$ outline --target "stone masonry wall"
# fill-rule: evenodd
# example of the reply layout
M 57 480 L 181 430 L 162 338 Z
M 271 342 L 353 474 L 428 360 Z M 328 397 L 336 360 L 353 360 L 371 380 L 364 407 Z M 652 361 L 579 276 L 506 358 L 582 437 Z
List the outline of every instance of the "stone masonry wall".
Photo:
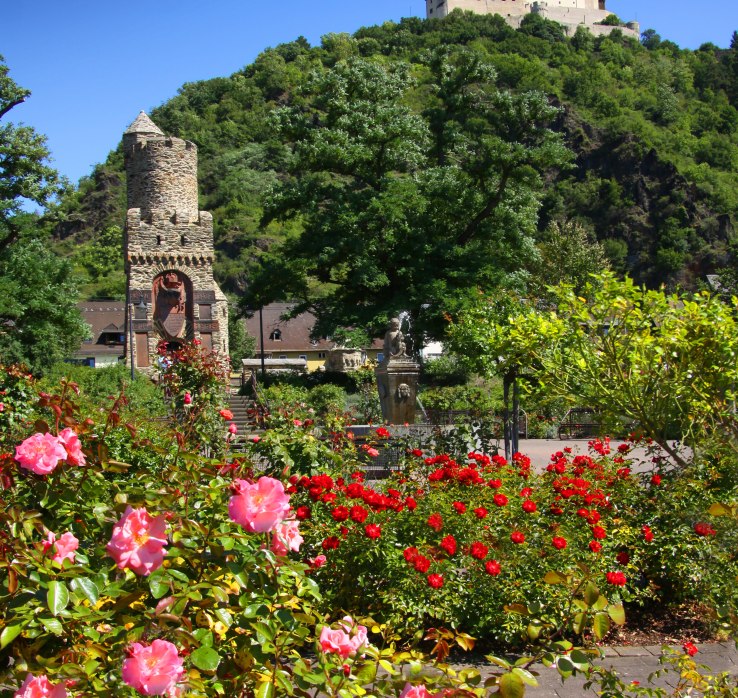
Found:
M 159 139 L 126 136 L 125 148 L 128 183 L 128 209 L 140 208 L 144 219 L 155 212 L 177 214 L 182 220 L 196 219 L 198 215 L 197 168 L 197 148 L 193 143 L 176 138 Z

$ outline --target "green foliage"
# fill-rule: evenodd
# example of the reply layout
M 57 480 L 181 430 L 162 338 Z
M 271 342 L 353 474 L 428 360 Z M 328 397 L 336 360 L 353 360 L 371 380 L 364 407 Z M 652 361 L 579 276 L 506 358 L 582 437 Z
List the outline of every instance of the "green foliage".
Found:
M 423 365 L 420 377 L 423 383 L 433 386 L 463 385 L 467 383 L 469 379 L 469 373 L 465 366 L 455 357 L 444 354 L 444 355 L 426 361 Z
M 561 140 L 547 126 L 557 113 L 539 93 L 512 94 L 495 89 L 492 69 L 480 53 L 470 49 L 456 51 L 436 50 L 421 60 L 427 79 L 420 84 L 411 77 L 410 66 L 399 61 L 388 68 L 364 58 L 338 62 L 332 69 L 313 75 L 303 94 L 313 104 L 310 112 L 294 107 L 277 111 L 276 122 L 281 133 L 294 147 L 294 178 L 278 188 L 267 203 L 265 221 L 299 219 L 304 231 L 274 250 L 253 282 L 259 297 L 244 297 L 245 308 L 287 296 L 303 300 L 294 312 L 309 309 L 317 314 L 316 333 L 331 333 L 338 327 L 367 327 L 377 335 L 390 317 L 405 308 L 412 314 L 414 331 L 438 335 L 443 309 L 464 303 L 476 284 L 488 287 L 514 271 L 531 248 L 530 237 L 534 230 L 540 173 L 567 160 Z M 418 86 L 434 96 L 421 116 L 413 113 L 404 102 Z
M 315 73 L 325 76 L 343 61 L 362 59 L 391 73 L 407 73 L 413 83 L 396 106 L 434 125 L 435 150 L 471 130 L 479 136 L 498 127 L 472 101 L 487 96 L 463 87 L 463 69 L 447 74 L 447 86 L 461 88 L 461 93 L 440 89 L 427 57 L 441 45 L 455 57 L 469 51 L 497 70 L 497 86 L 520 93 L 537 89 L 565 110 L 552 124 L 576 153 L 577 168 L 554 171 L 548 177 L 538 229 L 540 235 L 552 220 L 579 220 L 593 235 L 593 239 L 607 246 L 614 268 L 651 287 L 695 288 L 704 275 L 730 263 L 728 249 L 731 227 L 738 214 L 738 111 L 737 52 L 706 44 L 693 53 L 644 31 L 643 46 L 618 34 L 596 38 L 582 28 L 569 40 L 557 24 L 531 14 L 522 30 L 512 30 L 500 16 L 455 12 L 443 20 L 406 19 L 360 30 L 352 37 L 336 34 L 312 49 L 303 38 L 265 51 L 254 63 L 231 76 L 184 85 L 177 96 L 154 111 L 153 118 L 165 132 L 195 141 L 199 145 L 201 206 L 215 215 L 216 276 L 226 290 L 259 298 L 255 269 L 268 269 L 261 274 L 271 296 L 283 278 L 292 297 L 304 285 L 314 260 L 293 266 L 268 253 L 303 233 L 304 221 L 298 216 L 260 226 L 270 192 L 294 172 L 292 152 L 274 126 L 275 112 L 286 107 L 307 118 L 317 107 L 304 87 Z M 63 254 L 83 253 L 86 244 L 126 217 L 122 152 L 115 151 L 51 211 L 44 225 L 55 230 Z M 385 214 L 388 242 L 379 237 L 379 248 L 399 246 L 405 229 L 427 231 L 428 245 L 419 251 L 415 234 L 408 237 L 407 255 L 414 262 L 446 255 L 447 251 L 435 238 L 434 220 L 456 224 L 455 196 L 465 182 L 438 180 L 434 189 L 399 175 L 369 211 Z M 350 219 L 335 240 L 320 247 L 340 284 L 349 273 L 341 255 L 365 220 Z M 462 284 L 470 258 L 458 258 L 459 277 L 434 279 L 434 269 L 425 269 L 428 280 L 419 285 L 427 298 L 452 297 Z M 353 268 L 364 303 L 384 281 L 385 268 L 376 276 L 377 259 L 367 256 L 368 268 Z M 310 296 L 332 291 L 331 283 L 307 278 Z M 501 269 L 520 269 L 529 249 L 518 259 L 499 259 Z M 84 292 L 101 294 L 108 286 L 102 276 Z M 476 118 L 463 124 L 456 117 L 471 105 Z M 406 286 L 417 281 L 405 278 L 403 263 L 393 271 Z M 440 187 L 446 212 L 432 199 Z M 456 207 L 472 210 L 474 204 L 459 198 Z M 344 169 L 357 153 L 344 152 Z M 419 210 L 406 216 L 404 207 L 416 204 Z M 424 212 L 420 206 L 430 198 L 433 206 Z M 508 240 L 501 240 L 502 249 L 515 249 Z M 336 174 L 343 192 L 349 188 Z M 365 327 L 364 321 L 344 326 Z
M 25 362 L 34 373 L 42 373 L 55 363 L 69 357 L 90 333 L 76 305 L 78 295 L 71 273 L 69 262 L 59 257 L 40 240 L 22 239 L 0 252 L 0 353 L 6 362 Z
M 230 363 L 234 371 L 240 371 L 243 359 L 254 357 L 256 348 L 257 340 L 249 334 L 242 318 L 238 316 L 235 308 L 230 308 L 228 317 L 229 351 Z
M 21 235 L 15 218 L 21 213 L 24 199 L 42 205 L 58 191 L 58 173 L 48 165 L 49 153 L 44 136 L 37 134 L 33 128 L 4 122 L 0 126 L 0 252 Z M 4 119 L 15 108 L 22 104 L 30 95 L 30 91 L 19 86 L 9 76 L 9 69 L 4 59 L 0 54 L 0 119 Z
M 549 397 L 563 398 L 592 407 L 613 420 L 619 417 L 636 423 L 646 436 L 654 438 L 675 461 L 684 465 L 684 460 L 667 441 L 676 437 L 697 445 L 717 429 L 728 444 L 738 432 L 733 406 L 737 376 L 738 330 L 734 306 L 706 293 L 679 296 L 637 287 L 629 278 L 619 283 L 612 274 L 603 274 L 579 296 L 569 285 L 557 288 L 557 308 L 539 310 L 523 304 L 501 313 L 499 305 L 483 301 L 451 328 L 452 345 L 487 374 L 497 371 L 500 366 L 516 365 L 532 377 L 529 384 Z

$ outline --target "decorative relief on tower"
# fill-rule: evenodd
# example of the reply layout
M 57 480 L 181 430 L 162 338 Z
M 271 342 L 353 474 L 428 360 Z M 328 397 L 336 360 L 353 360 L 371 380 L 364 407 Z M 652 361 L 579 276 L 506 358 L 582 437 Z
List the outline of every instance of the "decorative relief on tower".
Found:
M 184 274 L 176 271 L 167 271 L 156 276 L 153 282 L 153 291 L 154 305 L 153 309 L 154 325 L 162 337 L 169 340 L 186 338 L 188 326 L 192 326 L 192 295 L 191 283 Z

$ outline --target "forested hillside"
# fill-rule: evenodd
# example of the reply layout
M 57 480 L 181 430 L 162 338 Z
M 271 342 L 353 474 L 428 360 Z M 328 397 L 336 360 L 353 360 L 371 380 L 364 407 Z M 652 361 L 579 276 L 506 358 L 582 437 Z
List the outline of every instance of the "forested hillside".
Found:
M 529 90 L 544 92 L 550 104 L 561 108 L 552 125 L 573 152 L 572 166 L 559 166 L 547 173 L 537 226 L 541 240 L 551 221 L 578 220 L 602 246 L 613 268 L 649 285 L 694 288 L 716 269 L 737 264 L 731 250 L 738 207 L 738 40 L 727 50 L 708 44 L 695 51 L 683 50 L 649 30 L 641 44 L 616 33 L 596 39 L 584 29 L 568 40 L 558 25 L 531 15 L 520 30 L 512 30 L 498 17 L 455 13 L 443 20 L 410 19 L 361 29 L 355 35 L 325 35 L 320 46 L 312 47 L 303 38 L 264 51 L 255 62 L 231 76 L 183 85 L 178 95 L 150 114 L 164 132 L 194 141 L 199 146 L 201 209 L 214 213 L 218 279 L 225 290 L 240 294 L 247 288 L 254 266 L 272 244 L 300 230 L 300 217 L 285 223 L 263 220 L 265 200 L 273 187 L 294 177 L 294 151 L 275 126 L 274 110 L 288 105 L 309 117 L 314 107 L 303 86 L 348 58 L 361 57 L 387 69 L 405 65 L 410 87 L 397 95 L 398 103 L 416 114 L 431 114 L 435 97 L 430 87 L 429 52 L 444 46 L 451 55 L 462 50 L 495 68 L 497 86 L 518 93 Z M 125 214 L 125 176 L 119 147 L 52 210 L 46 218 L 61 253 L 69 255 L 85 281 L 86 294 L 121 296 L 124 289 L 120 251 L 121 229 Z

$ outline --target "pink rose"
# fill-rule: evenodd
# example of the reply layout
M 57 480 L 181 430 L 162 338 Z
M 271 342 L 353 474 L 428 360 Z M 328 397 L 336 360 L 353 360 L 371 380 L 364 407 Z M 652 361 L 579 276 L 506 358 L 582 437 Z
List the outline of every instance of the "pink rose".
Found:
M 368 455 L 373 458 L 375 458 L 379 456 L 379 452 L 377 449 L 373 448 L 368 448 L 366 451 L 367 455 Z
M 14 694 L 14 698 L 66 698 L 67 692 L 63 683 L 54 685 L 50 683 L 48 678 L 44 675 L 36 677 L 29 673 L 18 691 Z
M 327 561 L 327 556 L 321 554 L 309 560 L 311 567 L 315 569 L 319 569 L 320 567 L 324 566 Z
M 261 439 L 262 438 L 257 435 L 253 435 L 250 439 L 252 443 L 259 443 L 259 442 Z
M 123 662 L 122 671 L 122 677 L 124 682 L 143 695 L 162 695 L 170 692 L 184 673 L 182 658 L 179 656 L 176 646 L 169 641 L 156 639 L 151 645 L 147 646 L 134 642 L 128 649 L 128 658 Z
M 21 443 L 16 449 L 15 458 L 21 466 L 39 475 L 47 475 L 55 469 L 60 461 L 67 459 L 67 453 L 64 447 L 55 436 L 49 433 L 36 433 Z
M 4 404 L 2 403 L 0 403 L 0 412 L 3 412 L 4 410 Z
M 238 430 L 238 428 L 236 424 L 235 423 L 231 423 L 228 428 L 228 431 L 233 435 L 237 434 Z
M 58 435 L 58 440 L 67 452 L 66 461 L 72 465 L 85 465 L 86 458 L 81 448 L 81 444 L 77 435 L 71 428 L 66 428 Z
M 431 698 L 443 696 L 443 693 L 431 694 L 424 685 L 418 685 L 414 686 L 408 683 L 407 682 L 403 690 L 400 694 L 399 698 Z
M 250 483 L 244 480 L 236 479 L 232 487 L 233 495 L 229 502 L 229 514 L 231 519 L 249 532 L 263 533 L 274 530 L 277 526 L 287 515 L 290 509 L 289 497 L 285 492 L 283 484 L 277 480 L 266 476 L 261 478 L 255 483 Z
M 294 520 L 283 521 L 277 525 L 273 532 L 271 548 L 276 555 L 282 556 L 286 556 L 290 550 L 297 552 L 303 542 L 303 538 L 300 534 L 298 521 Z
M 350 616 L 346 616 L 339 624 L 341 627 L 335 630 L 327 626 L 323 627 L 319 640 L 323 653 L 337 653 L 343 660 L 354 654 L 367 643 L 367 627 L 356 624 Z
M 148 514 L 145 508 L 135 509 L 128 506 L 123 516 L 114 527 L 111 539 L 106 548 L 108 555 L 114 559 L 120 569 L 128 568 L 140 575 L 147 575 L 159 568 L 162 563 L 165 552 L 163 547 L 167 544 L 166 533 L 166 523 L 164 515 L 153 517 Z
M 185 392 L 183 400 L 183 404 L 186 405 L 190 405 L 192 402 L 192 397 L 190 392 Z
M 79 540 L 70 532 L 65 532 L 57 541 L 56 536 L 53 532 L 49 531 L 47 537 L 44 547 L 45 552 L 50 549 L 54 549 L 53 561 L 62 564 L 66 558 L 73 564 L 75 560 L 75 552 L 79 545 Z

